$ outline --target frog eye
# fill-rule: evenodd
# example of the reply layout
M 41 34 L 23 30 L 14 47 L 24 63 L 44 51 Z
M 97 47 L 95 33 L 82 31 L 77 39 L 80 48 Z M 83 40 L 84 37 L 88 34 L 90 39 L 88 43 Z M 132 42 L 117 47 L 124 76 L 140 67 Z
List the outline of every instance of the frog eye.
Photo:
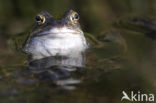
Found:
M 79 16 L 76 12 L 74 15 L 74 19 L 77 20 L 79 19 Z
M 79 18 L 79 17 L 78 13 L 74 12 L 74 14 L 73 12 L 70 18 L 72 22 L 73 20 L 74 23 L 78 23 L 77 22 Z
M 41 21 L 42 20 L 40 16 L 36 16 L 36 21 Z
M 45 23 L 45 17 L 41 15 L 37 15 L 39 16 L 36 16 L 36 22 L 40 25 L 44 23 Z

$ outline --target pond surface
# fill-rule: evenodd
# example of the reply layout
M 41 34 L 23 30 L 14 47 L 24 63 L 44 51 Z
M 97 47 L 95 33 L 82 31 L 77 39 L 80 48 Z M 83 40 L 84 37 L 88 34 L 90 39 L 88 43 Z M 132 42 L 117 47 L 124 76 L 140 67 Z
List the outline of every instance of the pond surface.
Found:
M 155 74 L 156 70 L 156 41 L 151 38 L 147 36 L 142 32 L 138 32 L 131 30 L 123 28 L 119 28 L 117 32 L 111 32 L 106 36 L 100 37 L 102 46 L 94 46 L 87 50 L 86 54 L 85 66 L 74 69 L 73 67 L 68 67 L 69 70 L 63 69 L 59 67 L 54 67 L 50 69 L 42 71 L 36 69 L 37 67 L 35 63 L 35 70 L 30 69 L 30 64 L 27 63 L 25 54 L 19 52 L 3 51 L 1 49 L 0 84 L 0 103 L 120 103 L 122 95 L 123 97 L 122 90 L 129 94 L 131 91 L 149 94 L 151 93 L 154 94 L 156 93 L 156 78 Z M 41 60 L 38 64 L 44 63 Z M 124 102 L 129 102 L 128 100 L 124 100 Z

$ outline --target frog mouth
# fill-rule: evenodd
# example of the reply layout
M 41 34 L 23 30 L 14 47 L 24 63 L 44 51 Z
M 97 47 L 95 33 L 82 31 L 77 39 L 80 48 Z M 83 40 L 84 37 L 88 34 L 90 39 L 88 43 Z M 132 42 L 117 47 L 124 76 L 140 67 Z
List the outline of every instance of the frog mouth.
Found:
M 53 34 L 54 37 L 56 35 L 54 34 L 61 35 L 65 35 L 63 34 L 71 35 L 72 34 L 77 35 L 82 34 L 82 31 L 69 28 L 65 27 L 61 28 L 53 28 L 47 31 L 42 32 L 38 34 L 38 36 L 49 35 Z

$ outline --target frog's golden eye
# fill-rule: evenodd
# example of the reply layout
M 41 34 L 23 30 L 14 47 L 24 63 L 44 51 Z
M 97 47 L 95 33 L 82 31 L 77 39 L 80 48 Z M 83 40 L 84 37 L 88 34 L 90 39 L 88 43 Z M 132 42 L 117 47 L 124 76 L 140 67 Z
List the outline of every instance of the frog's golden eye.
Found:
M 40 25 L 44 23 L 45 23 L 45 17 L 41 15 L 37 15 L 39 16 L 36 16 L 36 22 Z
M 74 14 L 73 12 L 70 18 L 72 22 L 73 20 L 74 24 L 75 22 L 76 24 L 79 19 L 79 17 L 78 13 L 74 12 Z
M 79 19 L 79 16 L 76 12 L 74 15 L 74 19 L 77 20 Z

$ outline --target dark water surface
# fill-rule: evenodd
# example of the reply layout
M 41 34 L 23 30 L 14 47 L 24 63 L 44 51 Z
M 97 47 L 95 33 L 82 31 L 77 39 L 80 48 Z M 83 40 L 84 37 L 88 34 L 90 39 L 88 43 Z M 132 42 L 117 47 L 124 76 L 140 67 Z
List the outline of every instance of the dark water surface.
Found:
M 148 37 L 142 33 L 128 30 L 120 30 L 120 34 L 112 34 L 103 41 L 104 45 L 100 47 L 96 48 L 90 48 L 86 53 L 86 60 L 85 66 L 82 66 L 84 62 L 82 58 L 78 59 L 80 65 L 74 66 L 70 66 L 66 65 L 66 67 L 54 65 L 49 61 L 55 57 L 37 61 L 28 65 L 26 61 L 26 56 L 21 53 L 17 53 L 13 54 L 9 53 L 3 56 L 2 58 L 0 70 L 0 103 L 74 103 L 121 103 L 122 91 L 126 91 L 128 94 L 132 91 L 136 92 L 140 91 L 142 93 L 156 93 L 155 87 L 156 87 L 156 78 L 155 74 L 156 70 L 156 46 L 155 48 L 156 41 Z M 57 63 L 61 63 L 63 61 L 67 65 L 67 62 L 75 65 L 75 61 L 68 58 L 59 58 L 59 57 L 54 60 L 58 60 Z M 112 35 L 115 39 L 109 39 Z M 119 40 L 121 42 L 115 42 Z M 68 60 L 66 63 L 64 61 Z

